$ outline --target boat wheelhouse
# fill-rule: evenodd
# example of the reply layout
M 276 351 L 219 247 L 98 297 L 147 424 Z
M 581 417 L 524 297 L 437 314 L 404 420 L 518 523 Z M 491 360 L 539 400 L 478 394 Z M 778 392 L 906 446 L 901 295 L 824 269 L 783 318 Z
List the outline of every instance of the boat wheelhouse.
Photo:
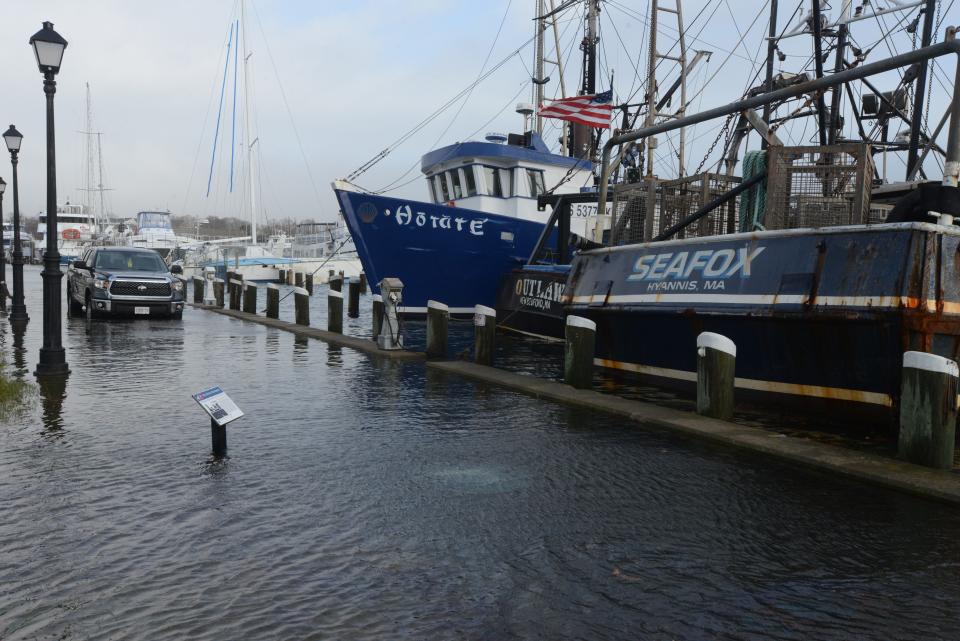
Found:
M 57 228 L 55 232 L 61 264 L 66 264 L 81 254 L 82 248 L 91 242 L 96 236 L 96 222 L 94 217 L 84 205 L 72 204 L 68 200 L 65 204 L 57 206 Z M 48 230 L 46 213 L 40 213 L 37 233 L 41 239 L 41 247 L 46 248 Z
M 170 213 L 157 211 L 142 211 L 137 213 L 135 221 L 135 228 L 132 235 L 127 237 L 126 244 L 133 247 L 153 249 L 165 257 L 177 244 L 177 238 L 173 230 Z

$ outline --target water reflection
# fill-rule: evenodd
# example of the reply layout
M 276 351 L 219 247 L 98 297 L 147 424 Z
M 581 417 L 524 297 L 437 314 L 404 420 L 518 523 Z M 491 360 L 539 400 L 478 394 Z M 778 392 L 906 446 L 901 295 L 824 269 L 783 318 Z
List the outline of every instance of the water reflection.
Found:
M 10 323 L 11 332 L 13 336 L 13 352 L 14 376 L 21 379 L 27 374 L 26 357 L 26 349 L 24 343 L 24 338 L 26 330 L 26 323 L 20 322 L 16 323 Z
M 45 376 L 37 378 L 42 404 L 42 421 L 44 429 L 49 433 L 59 433 L 63 427 L 63 403 L 66 396 L 67 376 Z
M 329 344 L 327 346 L 327 366 L 341 368 L 343 364 L 343 348 L 340 346 Z

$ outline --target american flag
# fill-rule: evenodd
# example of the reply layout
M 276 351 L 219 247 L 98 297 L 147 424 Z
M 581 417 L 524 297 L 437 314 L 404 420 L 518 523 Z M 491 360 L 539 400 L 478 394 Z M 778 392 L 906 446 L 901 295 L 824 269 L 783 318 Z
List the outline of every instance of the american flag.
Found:
M 578 96 L 563 98 L 541 106 L 539 112 L 540 116 L 565 120 L 595 128 L 609 128 L 612 111 L 612 89 L 598 94 Z

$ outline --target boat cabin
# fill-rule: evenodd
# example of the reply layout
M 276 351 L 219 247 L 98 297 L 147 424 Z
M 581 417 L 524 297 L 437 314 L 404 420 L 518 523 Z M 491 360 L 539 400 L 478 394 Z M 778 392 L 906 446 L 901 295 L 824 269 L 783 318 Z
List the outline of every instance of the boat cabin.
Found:
M 560 193 L 574 193 L 587 183 L 592 184 L 592 165 L 590 161 L 552 153 L 537 133 L 528 131 L 525 135 L 488 134 L 485 141 L 474 141 L 458 143 L 432 151 L 422 157 L 421 169 L 426 178 L 431 202 L 472 209 L 529 220 L 542 220 L 545 215 L 537 209 L 537 196 L 565 181 L 556 191 Z

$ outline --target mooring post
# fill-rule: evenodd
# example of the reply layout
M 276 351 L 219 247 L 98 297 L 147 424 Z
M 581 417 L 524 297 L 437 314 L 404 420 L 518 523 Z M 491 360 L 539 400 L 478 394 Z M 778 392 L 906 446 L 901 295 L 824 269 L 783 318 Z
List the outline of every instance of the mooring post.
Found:
M 219 458 L 225 457 L 227 453 L 227 447 L 226 426 L 219 425 L 215 419 L 211 418 L 212 453 L 214 457 Z
M 309 273 L 304 275 L 304 287 L 312 297 L 314 293 L 314 277 L 313 273 Z
M 338 275 L 332 275 L 328 281 L 329 285 L 329 289 L 332 291 L 342 291 L 343 277 Z
M 359 276 L 360 286 L 360 293 L 366 295 L 368 286 L 367 279 L 365 272 L 361 271 Z
M 588 389 L 592 387 L 594 364 L 596 325 L 595 321 L 579 316 L 572 315 L 567 317 L 565 328 L 565 348 L 564 375 L 566 384 L 579 389 Z
M 351 278 L 348 281 L 348 311 L 347 313 L 350 318 L 359 318 L 359 312 L 360 286 L 359 279 Z
M 449 309 L 447 305 L 433 300 L 428 300 L 427 311 L 426 355 L 428 359 L 442 359 L 447 357 L 449 314 Z
M 929 353 L 909 351 L 903 355 L 902 385 L 900 407 L 900 426 L 898 444 L 898 456 L 909 462 L 939 469 L 950 469 L 953 463 L 957 412 L 958 366 L 955 361 Z
M 224 306 L 224 288 L 225 282 L 221 279 L 218 278 L 213 281 L 213 289 L 216 307 L 222 309 Z
M 735 368 L 736 347 L 732 340 L 719 334 L 704 331 L 697 338 L 697 413 L 706 416 L 723 420 L 732 419 L 734 404 Z
M 335 270 L 333 269 L 329 269 L 328 272 L 328 283 L 333 278 L 335 274 Z
M 476 304 L 474 317 L 475 335 L 474 361 L 479 364 L 492 366 L 495 343 L 496 323 L 496 311 L 492 308 Z
M 292 269 L 291 270 L 287 270 L 286 275 L 286 283 L 289 285 L 294 285 L 294 273 Z
M 243 311 L 252 314 L 256 314 L 257 300 L 258 291 L 256 286 L 253 282 L 245 284 L 245 287 L 243 299 Z
M 303 272 L 297 271 L 294 274 L 294 283 L 296 287 L 304 287 L 304 276 Z
M 199 304 L 203 304 L 203 298 L 205 282 L 205 279 L 195 276 L 192 278 L 193 288 L 193 302 Z
M 279 319 L 279 287 L 273 283 L 267 284 L 266 297 L 266 315 L 268 318 Z
M 277 283 L 282 284 L 286 283 L 286 270 L 282 269 L 278 269 L 278 276 Z
M 231 279 L 229 285 L 230 285 L 229 289 L 230 297 L 229 305 L 230 309 L 239 311 L 241 308 L 241 299 L 243 283 L 241 280 L 235 279 Z
M 378 293 L 372 296 L 372 340 L 377 341 L 382 329 L 382 325 L 384 309 L 382 298 Z
M 296 324 L 308 326 L 310 324 L 309 317 L 309 307 L 310 297 L 308 292 L 301 287 L 294 288 L 295 308 L 295 320 Z
M 334 290 L 330 290 L 327 297 L 328 303 L 328 331 L 343 334 L 343 296 L 342 292 Z

